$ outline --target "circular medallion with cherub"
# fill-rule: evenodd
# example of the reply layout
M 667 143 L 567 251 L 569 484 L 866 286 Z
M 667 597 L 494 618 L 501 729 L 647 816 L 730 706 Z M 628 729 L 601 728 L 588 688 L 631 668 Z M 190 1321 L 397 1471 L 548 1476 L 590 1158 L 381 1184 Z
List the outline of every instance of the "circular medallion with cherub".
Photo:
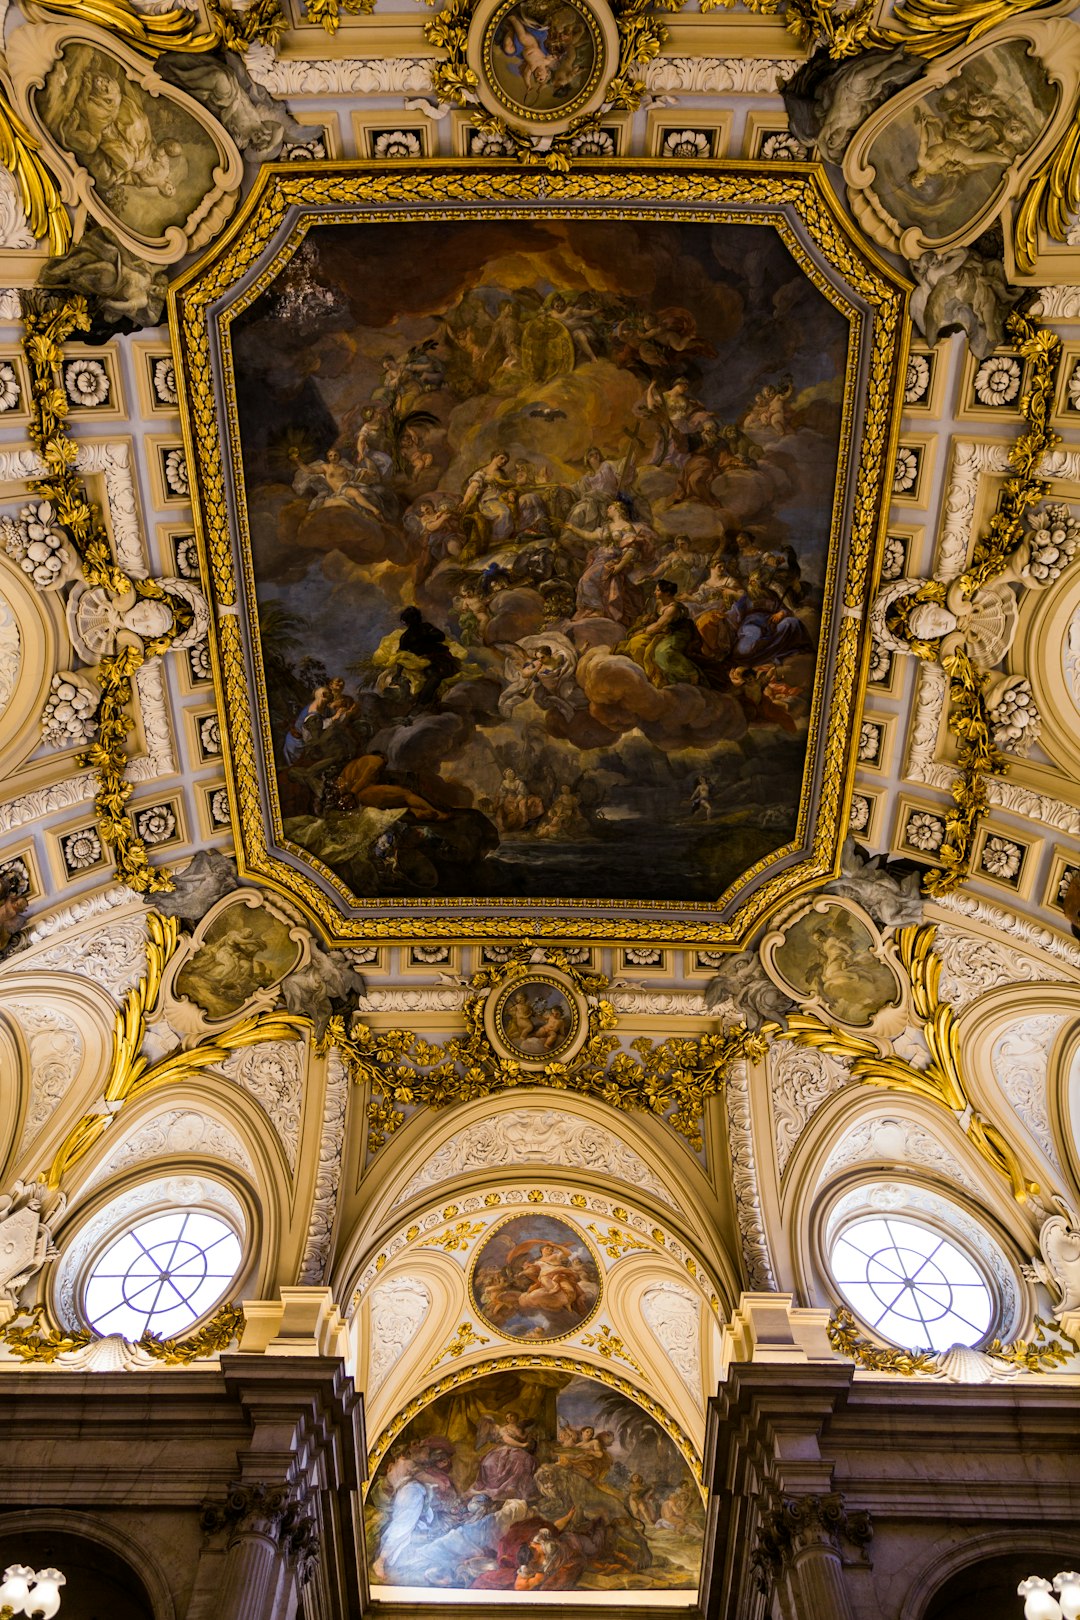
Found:
M 478 73 L 480 97 L 496 115 L 557 132 L 573 119 L 596 110 L 603 101 L 604 88 L 617 60 L 617 35 L 607 9 L 578 0 L 491 0 L 477 8 L 470 39 L 470 63 Z
M 588 1037 L 588 1008 L 584 997 L 568 975 L 555 967 L 528 967 L 507 977 L 491 992 L 484 1014 L 485 1033 L 498 1055 L 527 1069 L 541 1070 L 551 1063 L 569 1064 Z
M 472 1306 L 485 1323 L 510 1338 L 533 1342 L 560 1338 L 583 1327 L 599 1306 L 602 1287 L 600 1264 L 586 1237 L 568 1223 L 546 1213 L 531 1212 L 508 1218 L 491 1229 L 475 1254 L 468 1281 Z

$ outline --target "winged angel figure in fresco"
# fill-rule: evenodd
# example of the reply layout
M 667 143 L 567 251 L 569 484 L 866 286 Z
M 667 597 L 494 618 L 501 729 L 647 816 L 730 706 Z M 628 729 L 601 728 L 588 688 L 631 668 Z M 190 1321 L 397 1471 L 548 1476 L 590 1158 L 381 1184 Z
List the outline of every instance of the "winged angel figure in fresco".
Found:
M 335 870 L 357 895 L 528 894 L 706 899 L 794 832 L 810 715 L 839 435 L 846 330 L 772 237 L 749 228 L 626 229 L 616 252 L 590 225 L 512 222 L 475 235 L 441 223 L 437 238 L 381 233 L 378 244 L 312 235 L 290 268 L 236 328 L 238 387 L 246 416 L 253 541 L 279 797 L 286 838 Z

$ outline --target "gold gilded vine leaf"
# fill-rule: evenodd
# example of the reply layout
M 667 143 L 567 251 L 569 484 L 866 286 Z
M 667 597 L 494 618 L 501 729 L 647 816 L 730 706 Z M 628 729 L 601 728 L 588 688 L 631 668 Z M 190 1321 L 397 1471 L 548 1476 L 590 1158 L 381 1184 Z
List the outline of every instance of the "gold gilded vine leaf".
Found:
M 867 1371 L 897 1374 L 909 1377 L 921 1375 L 940 1376 L 941 1370 L 937 1352 L 882 1346 L 861 1333 L 853 1314 L 841 1306 L 832 1317 L 826 1330 L 833 1349 Z M 1031 1340 L 1018 1339 L 1006 1345 L 996 1338 L 985 1346 L 982 1352 L 986 1356 L 1029 1373 L 1052 1371 L 1070 1361 L 1080 1347 L 1069 1335 L 1036 1316 L 1034 1323 L 1034 1336 Z
M 39 1304 L 18 1312 L 13 1321 L 0 1328 L 0 1343 L 19 1359 L 27 1363 L 54 1364 L 60 1357 L 85 1348 L 101 1336 L 87 1329 L 69 1331 L 46 1325 L 44 1305 Z M 163 1339 L 146 1330 L 135 1343 L 143 1352 L 167 1365 L 190 1365 L 193 1361 L 218 1354 L 239 1338 L 244 1326 L 244 1312 L 238 1304 L 224 1304 L 193 1333 L 183 1337 Z
M 354 1083 L 368 1085 L 368 1150 L 375 1152 L 406 1122 L 405 1108 L 441 1107 L 523 1087 L 544 1087 L 596 1096 L 615 1109 L 648 1112 L 665 1120 L 697 1149 L 701 1148 L 700 1119 L 708 1100 L 722 1092 L 730 1064 L 740 1059 L 764 1057 L 768 1039 L 740 1025 L 693 1039 L 672 1038 L 659 1042 L 640 1036 L 626 1050 L 611 1032 L 618 1020 L 605 993 L 609 981 L 601 974 L 580 972 L 557 948 L 545 951 L 543 961 L 567 973 L 588 1003 L 589 1036 L 571 1063 L 550 1062 L 541 1070 L 527 1069 L 495 1051 L 485 1032 L 485 1007 L 491 993 L 516 969 L 537 956 L 531 941 L 526 941 L 508 963 L 479 971 L 470 980 L 463 1010 L 466 1034 L 439 1044 L 428 1043 L 411 1030 L 374 1030 L 355 1017 L 349 1026 L 342 1015 L 333 1016 L 315 1049 L 319 1054 L 336 1047 Z
M 952 1115 L 980 1155 L 1009 1182 L 1014 1198 L 1020 1202 L 1039 1193 L 1039 1185 L 1025 1177 L 1017 1155 L 1000 1130 L 972 1107 L 961 1065 L 956 1010 L 940 996 L 941 962 L 933 950 L 935 924 L 902 928 L 895 933 L 896 950 L 909 981 L 912 1006 L 929 1055 L 929 1062 L 921 1066 L 893 1053 L 882 1054 L 874 1042 L 852 1035 L 809 1014 L 790 1014 L 787 1029 L 780 1036 L 848 1060 L 853 1080 L 921 1097 Z

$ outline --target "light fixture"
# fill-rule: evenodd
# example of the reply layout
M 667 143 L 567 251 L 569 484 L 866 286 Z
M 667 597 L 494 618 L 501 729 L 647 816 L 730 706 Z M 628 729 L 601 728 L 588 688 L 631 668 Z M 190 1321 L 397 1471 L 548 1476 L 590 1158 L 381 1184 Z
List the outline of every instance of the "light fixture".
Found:
M 27 1565 L 11 1565 L 4 1572 L 4 1578 L 0 1586 L 0 1620 L 14 1620 L 18 1616 L 38 1617 L 42 1620 L 52 1620 L 58 1613 L 61 1601 L 59 1588 L 66 1583 L 66 1578 L 59 1570 L 51 1567 L 36 1571 Z
M 1024 1620 L 1080 1620 L 1080 1572 L 1060 1572 L 1050 1581 L 1038 1576 L 1028 1577 L 1020 1583 L 1017 1589 L 1018 1595 L 1025 1598 Z M 1056 1600 L 1052 1592 L 1058 1593 Z

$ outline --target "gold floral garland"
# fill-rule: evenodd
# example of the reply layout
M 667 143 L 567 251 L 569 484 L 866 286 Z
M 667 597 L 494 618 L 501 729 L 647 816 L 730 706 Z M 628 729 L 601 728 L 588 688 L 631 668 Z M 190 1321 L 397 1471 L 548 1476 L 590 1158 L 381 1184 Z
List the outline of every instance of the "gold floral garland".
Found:
M 509 964 L 483 970 L 472 977 L 464 1008 L 467 1034 L 437 1045 L 427 1042 L 411 1030 L 375 1031 L 356 1018 L 348 1028 L 341 1014 L 332 1018 L 315 1052 L 337 1049 L 354 1084 L 368 1083 L 369 1152 L 376 1152 L 405 1122 L 404 1107 L 443 1107 L 522 1087 L 539 1086 L 596 1096 L 615 1109 L 648 1112 L 666 1121 L 698 1151 L 703 1146 L 699 1123 L 707 1100 L 721 1093 L 731 1064 L 741 1059 L 761 1060 L 769 1046 L 765 1033 L 752 1033 L 742 1024 L 694 1039 L 672 1037 L 660 1042 L 639 1036 L 627 1052 L 609 1031 L 617 1023 L 614 1009 L 602 995 L 609 982 L 601 974 L 582 974 L 556 949 L 545 950 L 545 961 L 565 971 L 589 1000 L 589 1035 L 580 1053 L 568 1064 L 552 1062 L 539 1071 L 525 1069 L 494 1051 L 484 1030 L 484 1009 L 490 993 L 516 963 L 530 956 L 528 942 Z
M 221 1353 L 240 1337 L 244 1326 L 244 1314 L 241 1306 L 233 1303 L 223 1305 L 194 1333 L 184 1337 L 163 1339 L 147 1330 L 134 1342 L 137 1347 L 165 1365 L 190 1365 L 193 1361 Z M 39 1304 L 26 1310 L 19 1311 L 13 1321 L 0 1328 L 0 1343 L 23 1362 L 52 1365 L 63 1355 L 85 1348 L 103 1336 L 86 1329 L 68 1331 L 44 1325 L 45 1307 Z
M 101 659 L 97 676 L 101 697 L 97 713 L 98 737 L 79 762 L 94 770 L 97 780 L 95 808 L 102 837 L 115 851 L 117 878 L 142 895 L 172 889 L 168 871 L 150 866 L 146 845 L 136 831 L 126 806 L 134 788 L 127 778 L 127 739 L 134 727 L 128 709 L 132 696 L 132 677 L 146 661 L 167 651 L 175 638 L 192 624 L 191 608 L 152 578 L 131 578 L 116 564 L 98 506 L 89 500 L 83 480 L 74 467 L 78 447 L 65 430 L 69 403 L 58 379 L 65 342 L 72 332 L 89 328 L 88 304 L 82 296 L 57 300 L 35 288 L 22 293 L 23 349 L 30 377 L 30 418 L 28 433 L 47 469 L 46 476 L 30 480 L 30 487 L 50 504 L 76 551 L 86 583 L 118 593 L 133 591 L 141 598 L 164 602 L 172 611 L 172 625 L 163 635 Z
M 829 1342 L 836 1351 L 867 1371 L 897 1374 L 908 1377 L 920 1375 L 940 1376 L 940 1369 L 934 1352 L 885 1347 L 862 1335 L 852 1313 L 845 1308 L 839 1308 L 830 1320 L 827 1330 Z M 1076 1340 L 1059 1328 L 1037 1316 L 1034 1320 L 1034 1337 L 1028 1340 L 1018 1339 L 1006 1345 L 996 1338 L 981 1352 L 994 1360 L 1029 1373 L 1053 1371 L 1069 1361 L 1080 1349 Z
M 1019 405 L 1026 427 L 1007 453 L 1014 473 L 1006 479 L 995 512 L 975 545 L 970 563 L 957 582 L 966 598 L 1007 572 L 1014 555 L 1024 543 L 1023 514 L 1050 493 L 1051 486 L 1037 472 L 1042 460 L 1061 440 L 1049 423 L 1062 351 L 1062 340 L 1029 316 L 1014 312 L 1008 318 L 1008 330 L 1024 360 L 1031 363 L 1030 380 Z M 968 875 L 977 826 L 988 807 L 987 778 L 1007 774 L 1009 760 L 995 744 L 985 696 L 987 675 L 963 649 L 939 660 L 949 679 L 949 728 L 958 739 L 958 774 L 952 789 L 955 808 L 947 815 L 945 840 L 939 852 L 940 867 L 925 876 L 924 890 L 936 897 L 954 891 Z M 893 605 L 888 614 L 888 628 L 907 641 L 913 655 L 938 662 L 940 642 L 917 638 L 910 629 L 909 616 L 918 604 L 943 603 L 948 587 L 943 581 L 931 580 Z

